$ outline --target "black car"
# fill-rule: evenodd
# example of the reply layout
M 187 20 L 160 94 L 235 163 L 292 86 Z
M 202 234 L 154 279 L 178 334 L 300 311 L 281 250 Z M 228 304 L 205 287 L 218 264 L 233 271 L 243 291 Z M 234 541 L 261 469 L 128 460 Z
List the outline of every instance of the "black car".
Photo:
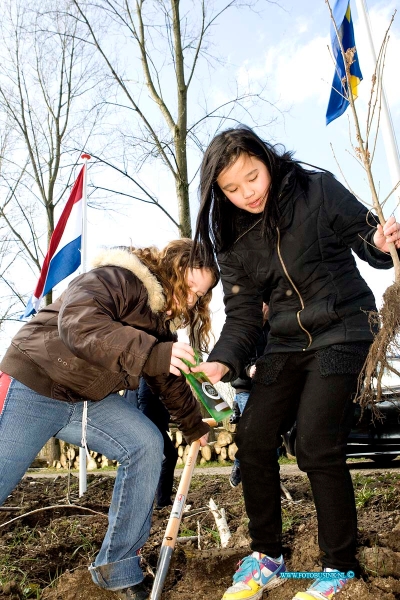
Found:
M 385 399 L 377 404 L 382 418 L 373 418 L 371 409 L 367 407 L 361 418 L 361 409 L 359 405 L 356 406 L 352 429 L 348 438 L 346 454 L 348 458 L 367 457 L 382 465 L 389 463 L 400 454 L 400 377 L 394 374 L 385 374 L 382 382 L 384 386 L 383 395 Z M 283 444 L 288 455 L 296 456 L 296 423 L 289 432 L 283 435 Z M 400 357 L 392 357 L 390 360 L 396 370 L 400 373 Z

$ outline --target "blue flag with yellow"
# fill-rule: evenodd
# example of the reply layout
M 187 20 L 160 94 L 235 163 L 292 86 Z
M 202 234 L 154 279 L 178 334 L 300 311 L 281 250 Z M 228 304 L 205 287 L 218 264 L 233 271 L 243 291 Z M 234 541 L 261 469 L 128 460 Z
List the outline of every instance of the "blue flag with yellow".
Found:
M 333 79 L 332 88 L 326 115 L 326 125 L 335 119 L 343 114 L 349 105 L 348 96 L 345 67 L 338 38 L 332 22 L 331 27 L 331 39 L 333 54 L 335 61 L 335 74 Z M 353 25 L 351 17 L 350 4 L 350 0 L 336 0 L 333 10 L 333 15 L 342 45 L 345 52 L 350 48 L 356 48 Z M 358 60 L 357 52 L 355 52 L 352 63 L 350 67 L 350 83 L 354 99 L 358 96 L 357 88 L 359 83 L 363 79 Z

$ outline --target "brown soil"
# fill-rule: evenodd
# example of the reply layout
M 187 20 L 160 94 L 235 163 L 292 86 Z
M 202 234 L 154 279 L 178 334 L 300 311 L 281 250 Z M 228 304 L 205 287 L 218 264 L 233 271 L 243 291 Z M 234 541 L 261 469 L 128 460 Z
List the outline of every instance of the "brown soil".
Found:
M 77 500 L 77 480 L 73 477 L 68 499 L 76 506 L 53 508 L 26 516 L 0 528 L 0 595 L 11 600 L 30 598 L 48 600 L 115 600 L 116 595 L 98 588 L 92 583 L 87 567 L 99 549 L 107 524 L 106 516 L 114 481 L 112 477 L 90 475 L 87 495 Z M 219 600 L 229 585 L 238 560 L 249 553 L 246 522 L 241 486 L 232 490 L 226 476 L 197 476 L 193 478 L 188 498 L 189 510 L 182 519 L 180 535 L 196 535 L 200 525 L 201 550 L 194 541 L 176 545 L 161 600 Z M 400 474 L 379 472 L 374 475 L 355 475 L 356 498 L 359 506 L 359 557 L 363 568 L 361 580 L 352 580 L 334 599 L 385 600 L 400 599 Z M 295 502 L 284 500 L 282 505 L 284 528 L 284 553 L 288 571 L 314 571 L 320 569 L 320 554 L 317 542 L 316 516 L 308 480 L 302 475 L 281 478 Z M 67 478 L 63 477 L 53 479 L 33 479 L 25 478 L 4 505 L 22 508 L 17 512 L 0 512 L 0 525 L 34 509 L 68 504 Z M 159 551 L 169 514 L 168 508 L 154 513 L 151 535 L 142 552 L 147 584 L 151 586 Z M 232 536 L 228 549 L 219 548 L 215 522 L 206 505 L 211 496 L 219 507 L 225 508 Z M 296 591 L 306 588 L 310 582 L 303 580 L 288 580 L 281 586 L 263 596 L 265 600 L 290 600 Z M 88 508 L 97 513 L 87 512 L 82 509 Z

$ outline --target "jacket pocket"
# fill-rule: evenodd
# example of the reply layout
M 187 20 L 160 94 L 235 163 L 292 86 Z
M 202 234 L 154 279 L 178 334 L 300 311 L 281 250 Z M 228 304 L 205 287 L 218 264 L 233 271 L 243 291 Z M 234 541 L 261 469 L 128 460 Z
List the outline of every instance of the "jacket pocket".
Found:
M 335 309 L 336 298 L 336 294 L 330 294 L 329 296 L 313 303 L 306 304 L 304 309 L 300 312 L 300 317 L 303 327 L 313 335 L 317 335 L 321 332 L 324 331 L 333 325 L 339 323 L 341 320 Z
M 91 389 L 104 388 L 112 389 L 111 377 L 116 374 L 118 379 L 122 378 L 120 374 L 105 373 L 104 370 L 97 367 L 84 360 L 77 357 L 64 345 L 60 339 L 57 331 L 53 331 L 44 335 L 44 343 L 47 353 L 47 359 L 42 365 L 45 369 L 50 377 L 54 382 L 63 386 L 82 396 L 91 399 L 101 399 L 91 397 L 88 393 Z M 110 383 L 108 386 L 103 378 L 110 378 Z
M 270 334 L 271 336 L 280 340 L 285 340 L 289 341 L 301 331 L 297 318 L 297 312 L 295 308 L 284 311 L 279 311 L 272 314 L 269 319 L 270 329 Z

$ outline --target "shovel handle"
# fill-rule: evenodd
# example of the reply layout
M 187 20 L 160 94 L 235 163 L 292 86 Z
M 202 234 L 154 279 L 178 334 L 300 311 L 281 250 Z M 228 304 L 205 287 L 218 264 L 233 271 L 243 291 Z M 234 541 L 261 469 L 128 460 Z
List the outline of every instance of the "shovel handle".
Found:
M 150 600 L 160 600 L 163 588 L 176 542 L 184 508 L 197 457 L 200 447 L 200 440 L 195 440 L 191 445 L 184 468 L 182 473 L 174 502 L 168 522 L 165 534 L 160 551 L 156 574 L 151 593 Z M 211 427 L 215 427 L 218 423 L 212 418 L 202 419 Z
M 155 579 L 151 591 L 150 600 L 160 600 L 163 588 L 176 542 L 183 512 L 189 487 L 200 446 L 200 440 L 195 440 L 191 445 L 181 477 L 176 495 L 167 526 L 164 538 L 161 546 Z
M 187 497 L 188 492 L 200 446 L 199 440 L 192 442 L 180 480 L 166 530 L 162 546 L 168 546 L 174 549 L 176 541 L 181 520 Z
M 174 549 L 176 542 L 181 520 L 186 501 L 189 488 L 201 443 L 196 439 L 191 445 L 183 471 L 180 480 L 174 503 L 171 512 L 167 526 L 162 546 L 168 546 Z M 212 418 L 202 419 L 211 427 L 215 427 L 218 423 Z

